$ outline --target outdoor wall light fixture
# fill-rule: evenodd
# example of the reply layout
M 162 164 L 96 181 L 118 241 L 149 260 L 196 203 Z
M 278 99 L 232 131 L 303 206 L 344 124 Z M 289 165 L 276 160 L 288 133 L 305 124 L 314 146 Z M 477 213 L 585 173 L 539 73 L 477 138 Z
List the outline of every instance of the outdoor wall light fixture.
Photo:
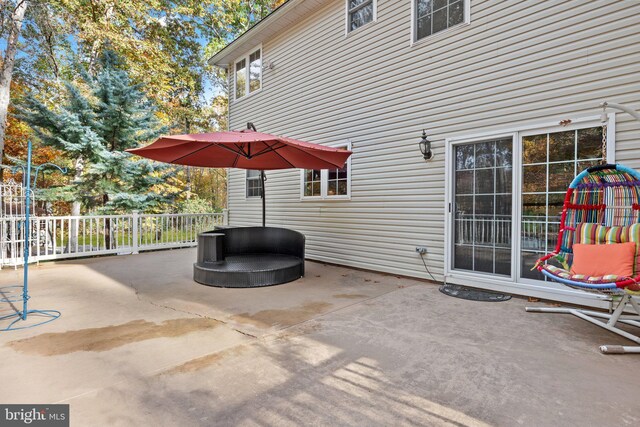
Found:
M 263 70 L 273 70 L 274 68 L 274 62 L 271 60 L 266 60 L 264 61 Z
M 423 130 L 421 140 L 419 143 L 419 147 L 425 161 L 431 160 L 434 156 L 432 151 L 431 148 L 431 141 L 428 140 L 424 128 Z

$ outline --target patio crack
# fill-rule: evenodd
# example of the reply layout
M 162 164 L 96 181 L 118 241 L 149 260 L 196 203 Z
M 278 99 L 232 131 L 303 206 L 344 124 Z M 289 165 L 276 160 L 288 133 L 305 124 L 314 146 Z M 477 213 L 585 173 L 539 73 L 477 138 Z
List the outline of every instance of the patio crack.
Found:
M 215 321 L 224 325 L 230 329 L 236 332 L 251 338 L 255 339 L 259 338 L 257 336 L 233 327 L 226 321 L 222 320 L 195 312 L 184 310 L 179 309 L 168 305 L 162 304 L 157 303 L 149 299 L 143 299 L 140 294 L 139 290 L 132 284 L 134 283 L 129 282 L 129 286 L 133 289 L 136 297 L 139 302 L 147 303 L 155 307 L 171 310 L 175 312 L 181 313 Z

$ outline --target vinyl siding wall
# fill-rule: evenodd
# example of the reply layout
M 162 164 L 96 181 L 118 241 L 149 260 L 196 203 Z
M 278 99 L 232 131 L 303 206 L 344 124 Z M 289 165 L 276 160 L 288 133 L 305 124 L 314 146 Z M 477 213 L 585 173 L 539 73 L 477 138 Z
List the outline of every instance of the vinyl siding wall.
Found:
M 415 246 L 428 246 L 427 266 L 439 281 L 444 271 L 445 138 L 491 131 L 508 131 L 519 127 L 599 114 L 598 104 L 604 100 L 627 104 L 640 110 L 640 1 L 523 1 L 471 0 L 471 22 L 411 44 L 411 0 L 378 0 L 377 21 L 345 36 L 345 0 L 333 0 L 274 39 L 262 41 L 263 59 L 275 65 L 263 73 L 263 90 L 230 104 L 230 129 L 240 129 L 251 120 L 259 130 L 323 144 L 353 142 L 351 200 L 300 201 L 300 170 L 267 172 L 267 225 L 290 227 L 307 235 L 307 256 L 312 259 L 392 273 L 428 278 Z M 230 224 L 237 226 L 258 225 L 261 221 L 260 199 L 245 199 L 245 171 L 229 171 L 228 203 Z M 640 168 L 640 123 L 632 121 L 628 115 L 618 113 L 616 131 L 616 160 Z M 435 159 L 425 163 L 417 146 L 423 127 L 434 144 Z

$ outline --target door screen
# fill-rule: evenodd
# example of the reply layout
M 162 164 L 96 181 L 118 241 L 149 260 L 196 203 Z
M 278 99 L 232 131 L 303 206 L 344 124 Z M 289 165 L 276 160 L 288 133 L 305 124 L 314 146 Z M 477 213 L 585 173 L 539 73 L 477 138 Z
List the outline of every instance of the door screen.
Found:
M 455 146 L 454 157 L 455 166 L 453 211 L 454 215 L 454 229 L 453 268 L 502 275 L 511 276 L 512 228 L 512 165 L 513 143 L 511 138 L 506 138 L 459 145 Z

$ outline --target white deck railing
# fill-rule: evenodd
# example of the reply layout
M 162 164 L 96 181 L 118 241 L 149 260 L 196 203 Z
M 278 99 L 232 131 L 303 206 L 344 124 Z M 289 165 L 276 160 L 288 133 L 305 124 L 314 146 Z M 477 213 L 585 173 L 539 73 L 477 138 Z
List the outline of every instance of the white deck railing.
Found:
M 212 229 L 217 225 L 227 225 L 227 210 L 222 213 L 196 214 L 140 214 L 136 212 L 125 215 L 65 216 L 32 216 L 29 249 L 30 262 L 111 254 L 134 254 L 141 251 L 196 246 L 198 233 Z M 25 239 L 24 226 L 24 217 L 6 217 L 0 219 L 1 232 L 0 247 L 0 267 L 22 265 Z
M 456 233 L 456 244 L 471 244 L 510 247 L 512 240 L 512 217 L 508 215 L 475 215 L 458 214 L 455 219 Z M 546 223 L 543 217 L 525 216 L 522 219 L 520 232 L 522 241 L 522 249 L 544 251 L 547 237 L 547 225 L 551 234 L 558 232 L 558 224 L 554 222 Z

